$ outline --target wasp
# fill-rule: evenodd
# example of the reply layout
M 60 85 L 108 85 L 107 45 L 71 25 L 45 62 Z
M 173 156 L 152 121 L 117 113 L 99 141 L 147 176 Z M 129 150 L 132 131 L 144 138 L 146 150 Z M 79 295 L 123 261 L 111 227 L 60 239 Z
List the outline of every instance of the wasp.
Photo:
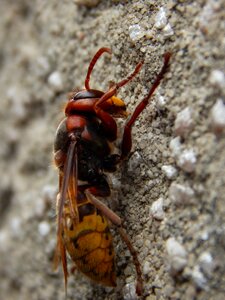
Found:
M 131 253 L 136 270 L 137 276 L 136 293 L 141 295 L 143 283 L 141 269 L 137 254 L 122 224 L 121 218 L 117 215 L 101 201 L 106 197 L 110 196 L 111 192 L 107 177 L 107 172 L 115 172 L 117 167 L 130 153 L 132 145 L 132 138 L 131 133 L 132 127 L 140 114 L 148 104 L 151 97 L 163 78 L 168 68 L 171 54 L 167 52 L 164 56 L 164 63 L 148 93 L 138 105 L 124 127 L 119 154 L 114 151 L 113 144 L 118 139 L 116 118 L 127 118 L 126 104 L 123 100 L 117 97 L 118 90 L 132 80 L 141 69 L 143 62 L 138 63 L 133 72 L 126 78 L 116 83 L 111 84 L 106 92 L 90 88 L 90 77 L 97 61 L 103 53 L 111 54 L 111 49 L 103 47 L 99 49 L 90 62 L 85 81 L 85 88 L 72 94 L 65 108 L 65 117 L 58 126 L 54 144 L 54 160 L 59 172 L 59 192 L 57 198 L 57 232 L 56 265 L 61 261 L 62 267 L 64 272 L 65 286 L 67 285 L 68 272 L 67 263 L 67 252 L 75 264 L 76 268 L 95 282 L 108 286 L 116 287 L 113 240 L 110 231 L 110 225 L 114 224 L 118 229 L 120 235 Z

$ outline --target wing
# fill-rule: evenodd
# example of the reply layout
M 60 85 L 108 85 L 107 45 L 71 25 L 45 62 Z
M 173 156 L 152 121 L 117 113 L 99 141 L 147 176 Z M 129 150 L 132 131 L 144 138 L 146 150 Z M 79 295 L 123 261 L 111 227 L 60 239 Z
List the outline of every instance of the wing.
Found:
M 63 171 L 60 172 L 59 179 L 59 193 L 57 199 L 57 226 L 58 224 L 57 233 L 57 244 L 56 251 L 54 259 L 54 266 L 57 267 L 61 259 L 64 274 L 65 284 L 65 288 L 67 285 L 67 281 L 68 275 L 66 255 L 66 250 L 62 238 L 63 230 L 63 226 L 66 219 L 64 215 L 69 213 L 71 219 L 76 225 L 79 221 L 77 203 L 77 186 L 78 174 L 77 151 L 77 141 L 75 136 L 71 137 L 71 142 L 68 149 L 67 156 L 64 166 Z

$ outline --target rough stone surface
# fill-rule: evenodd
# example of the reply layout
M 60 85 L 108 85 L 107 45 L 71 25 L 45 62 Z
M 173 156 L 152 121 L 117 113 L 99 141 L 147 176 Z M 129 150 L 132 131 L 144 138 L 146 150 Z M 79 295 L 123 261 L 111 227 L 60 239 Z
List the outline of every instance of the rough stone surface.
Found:
M 129 112 L 145 96 L 162 64 L 164 52 L 169 51 L 173 53 L 170 69 L 157 92 L 166 99 L 166 104 L 159 108 L 152 102 L 140 116 L 133 129 L 133 150 L 138 156 L 138 164 L 131 156 L 132 164 L 125 162 L 118 172 L 121 184 L 118 194 L 118 200 L 114 210 L 124 219 L 124 224 L 137 251 L 144 273 L 144 299 L 224 299 L 225 287 L 225 204 L 225 141 L 224 130 L 218 135 L 213 130 L 211 112 L 218 99 L 225 102 L 225 88 L 212 74 L 216 69 L 225 74 L 225 57 L 224 0 L 210 0 L 188 1 L 122 0 L 96 1 L 96 6 L 76 5 L 73 0 L 60 1 L 22 0 L 14 1 L 2 0 L 0 24 L 0 85 L 1 97 L 0 120 L 0 167 L 1 171 L 0 190 L 0 299 L 47 300 L 62 300 L 65 296 L 62 269 L 54 273 L 52 266 L 56 237 L 55 204 L 57 181 L 57 172 L 52 165 L 52 146 L 57 125 L 63 117 L 62 109 L 67 99 L 67 93 L 76 88 L 82 88 L 90 59 L 101 46 L 112 47 L 113 57 L 106 55 L 98 63 L 91 79 L 91 87 L 106 90 L 110 81 L 118 81 L 132 71 L 139 61 L 145 61 L 142 71 L 133 81 L 119 91 L 119 96 L 127 102 Z M 129 253 L 115 230 L 115 250 L 117 254 L 117 289 L 105 288 L 92 283 L 77 272 L 69 278 L 67 300 L 102 299 L 134 299 L 135 272 Z M 180 140 L 181 149 L 194 149 L 198 155 L 194 171 L 190 174 L 179 168 L 176 178 L 172 180 L 163 175 L 162 166 L 175 164 L 175 160 L 169 148 L 170 143 L 174 138 L 174 126 L 178 113 L 187 107 L 191 107 L 194 113 L 194 126 L 185 138 Z M 149 217 L 149 208 L 158 198 L 168 199 L 169 186 L 174 182 L 194 189 L 195 201 L 189 205 L 178 206 L 173 202 L 165 200 L 164 207 L 165 218 L 161 222 Z M 166 241 L 172 237 L 180 241 L 187 252 L 187 262 L 184 269 L 175 276 L 170 272 L 167 263 Z M 210 273 L 203 272 L 199 259 L 203 253 L 210 253 L 212 259 Z M 167 24 L 170 28 L 170 34 L 166 34 L 165 28 L 156 25 L 158 11 L 165 11 Z M 139 39 L 131 40 L 129 30 L 134 25 L 140 25 Z M 60 80 L 49 80 L 51 74 L 60 74 Z

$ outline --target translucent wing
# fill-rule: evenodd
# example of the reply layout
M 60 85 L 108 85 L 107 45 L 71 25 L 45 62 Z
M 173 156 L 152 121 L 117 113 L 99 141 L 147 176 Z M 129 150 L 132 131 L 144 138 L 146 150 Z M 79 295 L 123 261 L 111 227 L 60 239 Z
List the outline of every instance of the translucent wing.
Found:
M 65 283 L 65 287 L 67 286 L 67 282 L 68 274 L 67 266 L 66 251 L 65 246 L 63 242 L 62 236 L 63 232 L 63 227 L 67 225 L 63 223 L 66 222 L 66 214 L 70 214 L 70 218 L 76 225 L 79 221 L 77 203 L 77 182 L 78 178 L 77 149 L 77 141 L 75 136 L 72 136 L 70 145 L 68 149 L 67 156 L 64 166 L 63 171 L 60 172 L 59 179 L 59 193 L 57 199 L 57 223 L 58 227 L 57 232 L 57 245 L 56 252 L 54 260 L 54 266 L 57 267 L 60 259 L 62 264 L 64 275 Z

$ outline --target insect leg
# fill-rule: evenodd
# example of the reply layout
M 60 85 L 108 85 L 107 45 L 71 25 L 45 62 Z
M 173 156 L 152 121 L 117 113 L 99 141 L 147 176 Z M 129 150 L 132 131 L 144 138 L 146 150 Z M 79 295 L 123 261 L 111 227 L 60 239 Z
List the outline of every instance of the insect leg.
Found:
M 100 104 L 106 101 L 116 94 L 117 90 L 115 86 L 114 86 L 108 90 L 96 103 L 94 107 L 94 110 L 97 116 L 102 122 L 102 126 L 108 139 L 111 141 L 112 141 L 116 140 L 117 136 L 117 126 L 116 122 L 112 116 L 107 112 L 103 110 L 100 106 Z
M 130 152 L 132 145 L 131 131 L 134 123 L 137 119 L 138 117 L 148 104 L 151 97 L 163 78 L 168 69 L 170 57 L 171 57 L 171 53 L 167 52 L 164 56 L 164 62 L 163 66 L 161 70 L 157 76 L 148 94 L 138 105 L 134 111 L 131 117 L 125 126 L 122 140 L 121 149 L 121 160 L 122 160 L 127 157 L 127 156 Z
M 136 292 L 139 296 L 140 295 L 142 294 L 143 286 L 142 274 L 141 269 L 136 250 L 134 248 L 125 230 L 122 226 L 122 221 L 120 217 L 116 214 L 109 208 L 99 200 L 92 194 L 87 189 L 85 192 L 88 198 L 95 206 L 95 207 L 101 211 L 103 215 L 107 217 L 113 224 L 117 226 L 118 230 L 123 241 L 124 241 L 128 248 L 133 258 L 134 264 L 136 269 L 137 277 Z
M 93 194 L 91 194 L 89 190 L 86 190 L 85 193 L 87 197 L 95 206 L 95 207 L 101 211 L 103 215 L 107 217 L 113 224 L 117 226 L 121 226 L 122 224 L 121 218 L 116 214 L 101 201 L 96 198 Z
M 132 245 L 128 236 L 126 232 L 122 226 L 118 226 L 118 230 L 120 234 L 121 237 L 127 246 L 133 258 L 134 264 L 136 269 L 137 277 L 136 291 L 137 295 L 141 295 L 143 291 L 143 284 L 142 273 L 139 260 L 138 259 L 137 253 L 133 246 Z
M 111 141 L 112 141 L 116 140 L 117 136 L 117 126 L 116 122 L 112 116 L 101 108 L 101 104 L 102 104 L 113 96 L 116 95 L 118 89 L 126 84 L 133 79 L 140 70 L 142 65 L 141 61 L 136 67 L 132 74 L 130 75 L 125 79 L 114 85 L 96 102 L 94 106 L 94 110 L 97 116 L 102 122 L 103 127 L 107 135 L 107 138 Z
M 97 197 L 106 197 L 110 196 L 111 192 L 110 189 L 106 176 L 103 174 L 98 174 L 97 176 L 96 174 L 95 183 L 91 182 L 88 184 L 80 185 L 78 190 L 84 193 L 88 190 L 89 193 Z

